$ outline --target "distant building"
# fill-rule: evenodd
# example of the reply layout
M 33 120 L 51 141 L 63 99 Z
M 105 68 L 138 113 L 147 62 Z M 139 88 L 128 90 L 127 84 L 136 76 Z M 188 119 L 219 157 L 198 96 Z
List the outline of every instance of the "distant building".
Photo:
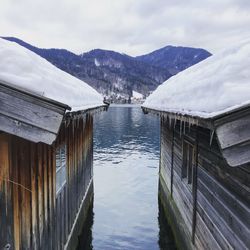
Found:
M 211 57 L 171 78 L 157 89 L 146 101 L 143 105 L 144 112 L 159 115 L 161 119 L 161 145 L 160 168 L 160 198 L 165 207 L 166 213 L 175 233 L 180 249 L 250 249 L 250 101 L 250 43 L 243 43 L 240 47 L 224 51 L 219 55 Z
M 94 90 L 85 83 L 71 76 L 56 68 L 45 60 L 18 45 L 0 39 L 0 189 L 0 249 L 73 249 L 77 243 L 77 237 L 84 221 L 88 207 L 93 196 L 93 114 L 106 108 L 102 101 L 102 97 Z
M 138 104 L 142 104 L 144 100 L 145 99 L 143 94 L 140 93 L 133 90 L 132 92 L 131 103 Z

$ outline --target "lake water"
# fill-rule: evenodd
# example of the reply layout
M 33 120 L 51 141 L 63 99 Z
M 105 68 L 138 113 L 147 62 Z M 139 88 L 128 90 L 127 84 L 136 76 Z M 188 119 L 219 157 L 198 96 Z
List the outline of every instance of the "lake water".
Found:
M 101 113 L 95 117 L 94 141 L 94 203 L 89 212 L 87 223 L 82 234 L 79 238 L 80 242 L 78 249 L 111 250 L 134 250 L 175 249 L 175 246 L 171 230 L 163 214 L 161 206 L 158 202 L 159 143 L 159 135 L 160 127 L 159 118 L 143 114 L 140 107 L 131 105 L 127 106 L 122 106 L 116 105 L 109 108 L 108 112 Z

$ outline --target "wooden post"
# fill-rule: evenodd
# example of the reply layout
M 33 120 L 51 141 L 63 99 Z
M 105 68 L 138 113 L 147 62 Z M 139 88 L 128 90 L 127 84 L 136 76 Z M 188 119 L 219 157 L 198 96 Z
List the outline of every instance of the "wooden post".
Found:
M 173 124 L 172 129 L 172 138 L 171 153 L 171 193 L 170 191 L 171 195 L 171 199 L 172 198 L 173 192 L 173 181 L 174 169 L 173 171 L 174 165 L 174 148 L 175 132 L 175 127 Z
M 198 127 L 196 127 L 196 131 L 195 146 L 195 164 L 193 170 L 193 185 L 192 189 L 193 201 L 193 209 L 192 226 L 192 242 L 194 245 L 195 241 L 195 237 L 196 223 L 197 203 L 197 179 L 198 161 L 198 149 L 199 151 L 198 144 L 198 139 L 199 141 L 198 132 Z

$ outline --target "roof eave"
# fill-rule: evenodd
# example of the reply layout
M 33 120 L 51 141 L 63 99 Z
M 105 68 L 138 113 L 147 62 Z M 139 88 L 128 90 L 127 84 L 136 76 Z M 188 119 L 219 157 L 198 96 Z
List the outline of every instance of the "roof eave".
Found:
M 9 89 L 13 91 L 17 91 L 19 94 L 24 94 L 25 96 L 29 96 L 37 99 L 41 101 L 45 101 L 46 103 L 50 103 L 54 105 L 69 111 L 71 110 L 71 107 L 64 103 L 59 102 L 41 95 L 35 93 L 28 90 L 7 82 L 1 80 L 0 82 L 0 86 L 2 86 L 4 88 Z
M 241 166 L 250 162 L 250 132 L 248 124 L 250 123 L 250 105 L 246 105 L 241 107 L 210 118 L 203 118 L 186 114 L 182 114 L 171 112 L 165 111 L 161 111 L 144 107 L 142 109 L 144 113 L 151 113 L 159 116 L 163 116 L 167 115 L 171 119 L 175 119 L 186 122 L 189 122 L 195 125 L 210 129 L 216 132 L 219 145 L 222 155 L 226 161 L 229 166 L 233 167 L 237 167 Z
M 53 143 L 56 138 L 62 121 L 66 110 L 68 106 L 61 103 L 55 102 L 53 100 L 32 94 L 14 87 L 6 85 L 0 82 L 0 93 L 1 97 L 0 116 L 0 130 L 5 132 L 22 138 L 36 143 L 41 142 L 50 145 Z
M 160 116 L 167 116 L 171 119 L 174 119 L 189 123 L 199 126 L 207 128 L 211 130 L 215 129 L 214 128 L 213 120 L 210 118 L 204 118 L 187 114 L 177 113 L 178 112 L 163 111 L 141 106 L 142 109 L 145 115 L 149 113 Z
M 77 119 L 81 118 L 82 117 L 87 114 L 95 114 L 103 111 L 107 111 L 109 107 L 109 105 L 104 103 L 103 105 L 97 106 L 92 108 L 88 108 L 83 110 L 68 112 L 65 114 L 65 116 L 64 120 Z

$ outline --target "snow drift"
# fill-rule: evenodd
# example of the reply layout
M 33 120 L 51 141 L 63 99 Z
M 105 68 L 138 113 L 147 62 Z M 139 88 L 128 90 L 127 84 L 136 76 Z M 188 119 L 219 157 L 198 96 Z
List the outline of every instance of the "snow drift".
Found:
M 97 107 L 103 105 L 103 99 L 100 94 L 86 83 L 80 80 L 57 68 L 41 57 L 19 45 L 15 43 L 4 40 L 0 38 L 0 82 L 16 87 L 18 87 L 35 94 L 49 98 L 62 103 L 66 104 L 72 108 L 72 111 L 78 111 Z
M 210 118 L 241 107 L 250 104 L 250 40 L 236 47 L 225 50 L 219 54 L 212 56 L 205 60 L 183 71 L 177 75 L 172 77 L 161 85 L 148 97 L 142 107 L 156 110 L 177 113 L 185 115 L 197 116 L 203 118 Z

